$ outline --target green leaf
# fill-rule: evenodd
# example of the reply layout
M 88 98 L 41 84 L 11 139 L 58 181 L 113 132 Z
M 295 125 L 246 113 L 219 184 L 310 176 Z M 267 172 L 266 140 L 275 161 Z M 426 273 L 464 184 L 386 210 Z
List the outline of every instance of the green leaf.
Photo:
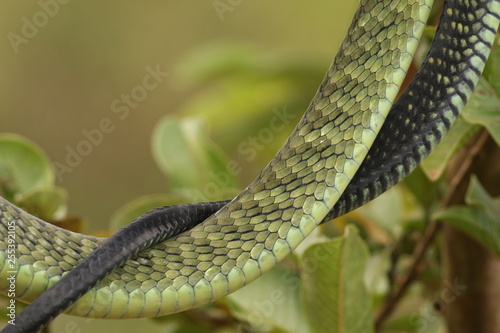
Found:
M 493 199 L 489 194 L 482 186 L 478 180 L 477 177 L 473 176 L 466 195 L 466 201 L 468 205 L 475 206 L 481 208 L 487 212 L 492 218 L 496 217 L 500 217 L 500 206 L 497 200 Z M 500 224 L 500 221 L 497 222 Z
M 364 285 L 364 274 L 369 256 L 369 252 L 365 243 L 359 236 L 356 227 L 348 226 L 344 236 L 327 242 L 314 245 L 306 250 L 301 261 L 301 268 L 303 280 L 303 295 L 306 312 L 313 332 L 332 332 L 336 333 L 373 332 L 373 328 L 371 304 L 371 299 Z
M 228 298 L 235 304 L 230 307 L 233 315 L 251 326 L 255 332 L 295 332 L 308 333 L 309 329 L 304 314 L 304 309 L 300 297 L 300 286 L 301 284 L 299 275 L 294 271 L 278 265 L 247 286 L 228 296 Z
M 236 167 L 234 161 L 228 161 L 219 147 L 210 139 L 206 123 L 195 117 L 180 119 L 173 117 L 164 117 L 160 121 L 154 131 L 152 138 L 152 144 L 153 156 L 160 168 L 167 177 L 173 191 L 185 196 L 190 202 L 211 201 L 232 197 L 230 190 L 236 188 L 236 174 L 240 171 Z
M 35 215 L 42 219 L 50 221 L 56 220 L 63 217 L 66 213 L 67 192 L 63 188 L 55 187 L 39 187 L 27 192 L 18 199 L 17 203 L 21 206 L 29 211 L 30 213 Z
M 55 177 L 53 168 L 49 159 L 46 155 L 37 145 L 25 138 L 14 134 L 0 134 L 0 193 L 9 200 L 14 200 L 15 195 L 26 193 L 26 192 L 38 187 L 48 187 L 53 186 Z
M 300 301 L 300 278 L 297 273 L 278 265 L 262 276 L 256 281 L 228 296 L 228 298 L 235 304 L 230 307 L 234 316 L 250 324 L 253 329 L 257 332 L 309 332 L 308 326 L 304 316 L 304 310 Z
M 500 96 L 500 49 L 499 36 L 497 33 L 497 39 L 494 44 L 484 70 L 483 74 L 486 78 L 488 82 L 496 92 L 497 95 Z
M 485 127 L 498 145 L 500 145 L 500 97 L 496 95 L 495 91 L 485 78 L 481 77 L 473 94 L 462 114 L 467 121 L 473 124 L 477 124 Z
M 458 207 L 453 207 L 439 212 L 433 216 L 437 220 L 445 222 L 462 230 L 475 238 L 500 256 L 500 226 L 488 216 L 484 210 L 476 207 L 471 207 L 462 206 Z
M 370 221 L 383 228 L 388 234 L 396 237 L 400 235 L 404 228 L 404 223 L 408 217 L 415 214 L 414 210 L 416 206 L 413 202 L 411 203 L 406 202 L 411 197 L 407 195 L 407 190 L 400 186 L 395 186 L 384 193 L 375 199 L 361 207 L 358 211 Z M 388 214 L 388 207 L 390 207 L 390 214 Z
M 178 197 L 162 194 L 153 194 L 151 195 L 143 196 L 127 203 L 114 212 L 110 219 L 109 226 L 109 230 L 117 230 L 127 225 L 145 213 L 153 209 L 169 205 L 173 205 L 182 203 Z
M 373 253 L 367 262 L 365 273 L 366 278 L 365 282 L 367 290 L 371 295 L 375 295 L 380 297 L 382 295 L 386 295 L 389 289 L 389 285 L 387 273 L 390 268 L 391 253 L 388 247 L 383 249 L 383 250 L 376 253 Z
M 438 182 L 430 181 L 429 177 L 424 173 L 422 167 L 416 167 L 418 168 L 414 171 L 403 180 L 403 182 L 421 206 L 427 209 L 435 205 L 438 200 L 437 189 L 438 191 Z
M 471 182 L 466 197 L 467 206 L 461 206 L 451 207 L 445 210 L 437 212 L 433 217 L 434 219 L 448 223 L 462 230 L 475 238 L 499 256 L 500 256 L 500 204 L 498 200 L 493 200 L 480 184 L 474 176 Z
M 422 169 L 430 180 L 437 180 L 442 174 L 448 162 L 455 153 L 480 128 L 476 125 L 481 125 L 487 129 L 499 146 L 500 144 L 500 99 L 484 77 L 481 77 L 475 90 L 459 118 L 432 153 L 426 158 L 422 164 Z

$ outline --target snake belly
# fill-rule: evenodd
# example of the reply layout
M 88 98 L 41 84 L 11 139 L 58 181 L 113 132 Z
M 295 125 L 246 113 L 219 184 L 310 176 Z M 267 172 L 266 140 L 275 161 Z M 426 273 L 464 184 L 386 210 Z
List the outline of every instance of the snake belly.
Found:
M 191 230 L 155 246 L 113 273 L 68 311 L 72 314 L 111 318 L 155 316 L 180 311 L 204 304 L 244 286 L 269 269 L 290 252 L 329 212 L 355 173 L 382 124 L 398 90 L 414 51 L 428 14 L 430 3 L 414 1 L 363 1 L 342 47 L 345 57 L 337 57 L 303 119 L 279 153 L 247 189 L 213 217 Z M 2 225 L 14 220 L 18 222 L 22 240 L 18 247 L 19 263 L 17 280 L 22 292 L 21 298 L 30 301 L 58 280 L 62 271 L 68 269 L 96 245 L 92 239 L 47 226 L 2 202 Z M 5 277 L 6 264 L 0 274 Z

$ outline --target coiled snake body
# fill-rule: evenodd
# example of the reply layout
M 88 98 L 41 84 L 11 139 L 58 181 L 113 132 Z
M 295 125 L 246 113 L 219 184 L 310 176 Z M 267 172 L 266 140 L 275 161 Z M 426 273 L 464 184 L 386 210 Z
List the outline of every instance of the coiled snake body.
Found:
M 191 206 L 184 206 L 178 215 L 169 218 L 187 223 L 181 234 L 165 239 L 178 231 L 175 222 L 165 235 L 137 241 L 142 243 L 133 259 L 113 264 L 114 270 L 65 312 L 73 315 L 106 318 L 126 318 L 158 316 L 181 311 L 205 304 L 243 287 L 270 269 L 286 256 L 320 223 L 343 214 L 376 197 L 411 172 L 436 145 L 459 114 L 479 79 L 497 30 L 500 17 L 500 0 L 473 1 L 461 0 L 446 0 L 435 39 L 421 69 L 403 96 L 393 105 L 422 33 L 432 4 L 432 0 L 362 0 L 340 49 L 304 116 L 277 155 L 250 185 L 231 202 L 193 206 L 200 215 L 190 220 Z M 31 303 L 105 240 L 63 230 L 39 220 L 0 198 L 0 289 L 8 290 L 8 271 L 16 271 L 17 298 Z M 17 248 L 15 270 L 7 266 L 7 242 L 9 225 L 15 225 Z M 26 331 L 36 329 L 49 319 L 43 309 L 52 303 L 40 301 L 39 306 L 24 319 L 33 323 Z M 161 210 L 142 217 L 155 225 L 165 218 Z M 104 263 L 89 265 L 77 282 L 82 282 Z M 121 248 L 115 249 L 108 253 L 120 253 Z M 73 289 L 74 283 L 61 288 Z M 14 332 L 16 328 L 11 326 L 5 330 Z M 199 219 L 206 220 L 191 228 Z

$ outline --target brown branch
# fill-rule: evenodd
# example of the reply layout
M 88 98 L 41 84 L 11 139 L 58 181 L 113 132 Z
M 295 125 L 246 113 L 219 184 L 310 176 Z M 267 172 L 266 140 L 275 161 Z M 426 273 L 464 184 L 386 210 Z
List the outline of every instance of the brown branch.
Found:
M 449 332 L 458 333 L 500 333 L 500 272 L 500 259 L 481 242 L 467 233 L 443 221 L 443 240 L 441 249 L 444 267 L 444 283 L 443 290 L 448 291 L 448 297 L 441 299 L 441 311 L 446 321 Z M 470 173 L 475 175 L 483 187 L 492 197 L 500 195 L 500 147 L 490 138 L 476 159 Z M 458 187 L 457 191 L 452 200 L 451 205 L 463 205 L 467 203 L 465 199 L 469 184 L 467 177 Z M 461 161 L 459 160 L 451 166 L 459 167 Z
M 423 270 L 425 265 L 422 261 L 428 249 L 440 228 L 440 223 L 433 220 L 428 225 L 423 236 L 417 244 L 413 253 L 413 262 L 410 268 L 398 283 L 394 286 L 387 296 L 383 305 L 375 320 L 375 328 L 378 332 L 382 325 L 393 311 L 399 301 L 404 295 L 409 287 L 416 279 Z M 449 205 L 458 186 L 468 174 L 473 161 L 480 151 L 486 142 L 489 136 L 486 130 L 483 129 L 472 143 L 463 149 L 467 149 L 467 154 L 460 166 L 453 175 L 441 205 L 443 208 Z

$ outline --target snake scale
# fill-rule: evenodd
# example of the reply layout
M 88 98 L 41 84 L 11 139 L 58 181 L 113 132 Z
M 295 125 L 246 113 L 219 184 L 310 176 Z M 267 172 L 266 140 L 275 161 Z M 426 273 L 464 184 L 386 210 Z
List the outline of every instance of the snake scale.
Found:
M 381 194 L 411 172 L 436 145 L 460 113 L 478 81 L 494 40 L 500 19 L 500 0 L 445 0 L 438 28 L 427 57 L 406 92 L 393 104 L 414 54 L 432 5 L 432 0 L 362 0 L 339 51 L 304 116 L 277 155 L 249 186 L 231 202 L 186 205 L 171 209 L 175 215 L 168 215 L 169 207 L 154 211 L 140 218 L 165 232 L 161 237 L 154 233 L 138 242 L 131 259 L 116 259 L 111 268 L 116 268 L 87 293 L 66 310 L 68 314 L 101 318 L 130 318 L 158 316 L 178 312 L 205 304 L 243 287 L 270 269 L 286 256 L 319 224 L 348 212 Z M 16 271 L 16 298 L 36 305 L 28 315 L 19 314 L 17 326 L 7 325 L 4 332 L 30 332 L 38 329 L 51 319 L 45 309 L 52 303 L 44 299 L 44 292 L 61 279 L 62 274 L 71 270 L 105 240 L 63 230 L 37 219 L 0 197 L 0 289 L 7 292 L 9 271 Z M 14 269 L 9 267 L 7 258 L 9 230 L 13 225 L 16 235 L 16 260 Z M 78 276 L 78 283 L 89 281 L 93 271 L 88 269 Z M 64 285 L 54 291 L 53 298 L 69 287 Z M 86 267 L 97 268 L 105 264 L 100 262 Z

